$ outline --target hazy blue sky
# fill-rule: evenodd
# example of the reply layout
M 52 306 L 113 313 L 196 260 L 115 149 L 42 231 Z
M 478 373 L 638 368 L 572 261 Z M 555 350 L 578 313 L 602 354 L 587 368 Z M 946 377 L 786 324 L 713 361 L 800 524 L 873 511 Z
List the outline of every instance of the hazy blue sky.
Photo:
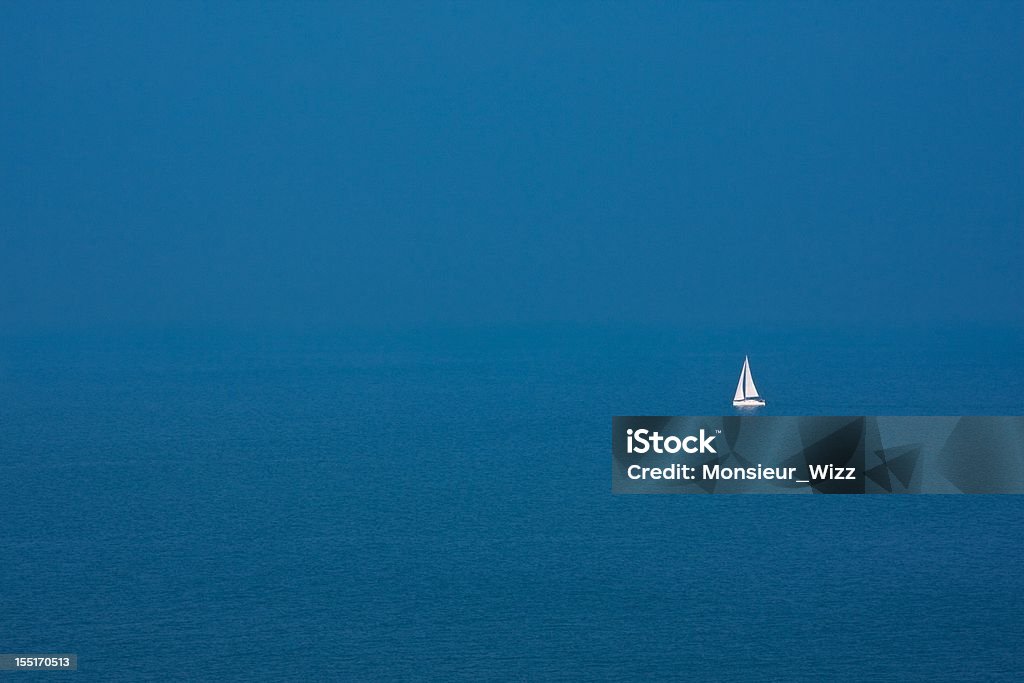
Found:
M 842 320 L 1023 321 L 1024 4 L 942 3 L 436 3 L 238 4 L 8 2 L 0 6 L 0 326 L 6 329 L 123 325 L 584 322 Z

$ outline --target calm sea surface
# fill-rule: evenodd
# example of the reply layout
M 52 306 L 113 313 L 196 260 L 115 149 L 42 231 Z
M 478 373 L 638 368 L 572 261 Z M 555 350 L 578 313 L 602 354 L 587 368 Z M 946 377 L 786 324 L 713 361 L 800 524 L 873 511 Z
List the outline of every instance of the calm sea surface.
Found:
M 639 334 L 573 330 L 462 331 L 344 335 L 63 335 L 0 338 L 0 652 L 75 652 L 82 679 L 636 678 L 922 680 L 1020 680 L 1024 675 L 1024 497 L 1002 496 L 612 496 L 610 492 L 610 417 L 617 414 L 725 414 L 746 352 L 768 414 L 1019 414 L 1024 403 L 1024 333 L 992 328 L 889 333 L 788 331 L 750 334 L 662 331 Z

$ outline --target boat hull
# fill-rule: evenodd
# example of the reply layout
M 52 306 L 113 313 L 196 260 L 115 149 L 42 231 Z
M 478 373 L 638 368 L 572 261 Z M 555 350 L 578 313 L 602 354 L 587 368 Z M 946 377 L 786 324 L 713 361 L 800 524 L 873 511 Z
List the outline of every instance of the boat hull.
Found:
M 733 407 L 761 407 L 765 405 L 765 401 L 762 399 L 754 399 L 749 398 L 741 400 L 733 400 Z

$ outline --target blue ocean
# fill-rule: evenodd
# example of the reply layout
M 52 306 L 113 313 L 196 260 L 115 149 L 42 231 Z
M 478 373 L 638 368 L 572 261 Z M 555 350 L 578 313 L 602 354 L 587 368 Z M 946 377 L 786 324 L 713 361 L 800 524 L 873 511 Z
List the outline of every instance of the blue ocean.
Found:
M 1024 593 L 1022 585 L 1024 496 L 612 496 L 610 481 L 610 427 L 612 415 L 727 414 L 744 355 L 748 355 L 769 414 L 1018 414 L 1024 394 L 1024 332 L 1017 328 L 700 330 L 563 327 L 339 332 L 104 332 L 3 337 L 0 341 L 0 538 L 0 650 L 78 654 L 80 678 L 93 680 L 654 679 L 765 680 L 1021 680 L 1024 676 Z

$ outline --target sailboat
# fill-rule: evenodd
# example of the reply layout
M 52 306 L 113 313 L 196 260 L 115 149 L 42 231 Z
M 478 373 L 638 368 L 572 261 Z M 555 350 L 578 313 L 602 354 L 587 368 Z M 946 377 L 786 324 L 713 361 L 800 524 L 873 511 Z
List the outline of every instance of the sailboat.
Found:
M 736 407 L 759 407 L 765 405 L 765 401 L 758 393 L 751 375 L 749 364 L 749 359 L 746 355 L 743 365 L 732 404 Z

